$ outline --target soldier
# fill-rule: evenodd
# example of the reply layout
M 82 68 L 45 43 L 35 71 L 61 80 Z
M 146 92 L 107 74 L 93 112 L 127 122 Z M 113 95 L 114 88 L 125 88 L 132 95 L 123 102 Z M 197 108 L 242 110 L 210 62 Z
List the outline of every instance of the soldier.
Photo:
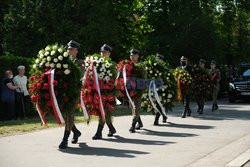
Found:
M 211 66 L 210 72 L 212 84 L 213 93 L 212 94 L 213 102 L 212 111 L 214 111 L 218 109 L 219 108 L 217 102 L 217 97 L 220 85 L 219 84 L 219 83 L 221 79 L 220 72 L 217 68 L 216 70 L 216 63 L 214 60 L 212 61 L 211 62 L 210 68 Z
M 70 134 L 71 130 L 73 133 L 73 137 L 71 142 L 72 144 L 76 144 L 78 142 L 78 138 L 81 136 L 81 132 L 77 129 L 74 123 L 74 113 L 75 111 L 71 112 L 66 113 L 65 126 L 65 130 L 63 139 L 59 146 L 60 149 L 65 149 L 68 145 L 68 138 Z M 80 44 L 75 41 L 71 40 L 67 45 L 68 52 L 71 57 L 72 61 L 76 63 L 81 69 L 82 73 L 84 68 L 83 66 L 83 62 L 82 60 L 77 58 L 78 53 L 80 46 Z M 73 110 L 75 110 L 74 108 Z
M 132 99 L 135 105 L 135 114 L 133 119 L 131 128 L 128 130 L 132 133 L 135 133 L 135 129 L 139 130 L 139 129 L 143 127 L 143 124 L 140 116 L 141 102 L 141 95 L 139 95 L 132 98 Z M 140 51 L 136 49 L 132 49 L 130 52 L 130 60 L 135 64 L 137 64 L 139 61 L 139 57 Z M 132 73 L 137 76 L 132 76 L 134 77 L 140 77 L 139 75 L 141 74 L 136 75 L 136 73 Z M 138 125 L 136 128 L 136 124 L 138 123 Z M 132 109 L 131 103 L 130 106 Z
M 182 114 L 182 118 L 184 118 L 187 116 L 185 115 L 190 116 L 191 116 L 192 111 L 191 110 L 189 106 L 190 100 L 190 96 L 188 92 L 183 92 L 183 100 L 184 110 Z M 186 70 L 191 76 L 192 71 L 192 67 L 188 65 L 188 59 L 186 57 L 182 56 L 180 60 L 180 66 L 177 68 L 182 69 Z
M 110 137 L 111 137 L 116 133 L 116 129 L 114 127 L 112 123 L 112 116 L 110 110 L 109 112 L 106 116 L 106 123 L 109 129 L 109 132 L 107 136 Z M 92 137 L 93 140 L 102 139 L 102 131 L 105 123 L 101 120 L 101 116 L 99 119 L 99 122 L 96 134 Z M 105 57 L 110 57 L 112 49 L 111 47 L 106 44 L 104 44 L 101 48 L 101 55 Z

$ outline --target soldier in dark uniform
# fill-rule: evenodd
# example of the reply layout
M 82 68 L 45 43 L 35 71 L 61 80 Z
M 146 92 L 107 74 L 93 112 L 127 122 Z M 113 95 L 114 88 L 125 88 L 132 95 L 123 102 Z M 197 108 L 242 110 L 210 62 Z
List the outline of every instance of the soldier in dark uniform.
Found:
M 141 102 L 141 95 L 137 95 L 133 98 L 131 99 L 133 100 L 135 107 L 135 113 L 134 117 L 132 121 L 132 125 L 130 129 L 128 130 L 132 133 L 135 133 L 135 129 L 139 130 L 139 129 L 143 127 L 143 124 L 140 116 Z M 139 57 L 140 51 L 136 49 L 132 49 L 130 52 L 130 59 L 134 64 L 135 62 L 135 64 L 139 62 Z M 132 76 L 135 77 L 141 77 L 139 76 Z M 132 109 L 131 103 L 130 106 Z M 138 124 L 136 127 L 137 122 Z
M 213 93 L 212 94 L 213 102 L 212 111 L 214 111 L 218 109 L 219 108 L 217 103 L 217 99 L 218 93 L 220 87 L 219 83 L 221 79 L 220 72 L 216 67 L 216 63 L 213 59 L 213 61 L 211 61 L 211 67 L 210 72 L 212 84 Z
M 59 146 L 60 149 L 64 149 L 67 147 L 68 143 L 68 138 L 70 134 L 71 130 L 73 133 L 72 144 L 76 144 L 78 142 L 78 138 L 81 136 L 81 132 L 77 129 L 74 123 L 74 112 L 68 112 L 67 114 L 66 112 L 65 126 L 65 130 L 63 139 Z M 79 47 L 80 49 L 80 44 L 75 41 L 71 40 L 67 45 L 67 47 L 70 57 L 72 60 L 74 62 L 80 67 L 82 72 L 83 72 L 84 67 L 83 66 L 83 62 L 82 60 L 77 58 Z
M 112 116 L 110 111 L 109 111 L 106 116 L 106 123 L 108 127 L 109 128 L 109 132 L 107 136 L 110 137 L 111 137 L 116 133 L 116 129 L 114 127 L 112 123 Z M 102 131 L 105 124 L 105 122 L 102 121 L 101 117 L 99 117 L 99 122 L 96 134 L 91 138 L 94 140 L 102 139 Z M 101 55 L 105 57 L 110 57 L 112 49 L 111 47 L 106 44 L 104 44 L 101 48 Z
M 192 111 L 191 110 L 189 106 L 190 102 L 190 97 L 189 92 L 183 92 L 183 100 L 184 110 L 182 114 L 182 118 L 184 118 L 187 116 L 185 115 L 190 116 L 191 116 Z M 182 56 L 180 60 L 180 66 L 177 68 L 182 69 L 183 69 L 187 71 L 191 76 L 192 73 L 192 67 L 188 65 L 188 61 L 187 63 L 188 59 L 186 57 Z

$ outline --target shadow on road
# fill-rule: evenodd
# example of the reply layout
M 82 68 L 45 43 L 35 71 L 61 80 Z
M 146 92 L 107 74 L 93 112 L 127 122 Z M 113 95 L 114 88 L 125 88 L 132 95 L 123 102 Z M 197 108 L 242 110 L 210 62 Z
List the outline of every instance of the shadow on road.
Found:
M 214 126 L 200 125 L 196 125 L 182 124 L 178 124 L 170 122 L 167 123 L 169 124 L 161 124 L 157 126 L 161 126 L 171 127 L 178 128 L 182 128 L 186 129 L 184 128 L 191 129 L 210 129 L 214 128 Z
M 144 152 L 140 151 L 130 150 L 116 149 L 112 148 L 94 147 L 90 147 L 85 143 L 80 143 L 79 146 L 79 148 L 75 148 L 69 147 L 68 148 L 63 150 L 58 150 L 64 153 L 72 154 L 83 155 L 88 155 L 103 156 L 112 157 L 129 158 L 133 158 L 137 156 L 135 155 L 149 154 L 149 152 Z
M 116 138 L 114 139 L 115 138 L 106 139 L 102 139 L 102 140 L 110 142 L 123 143 L 135 144 L 148 145 L 159 145 L 174 144 L 175 142 L 158 141 L 154 140 L 150 140 L 136 139 L 131 139 L 122 137 L 118 135 L 113 136 Z
M 147 135 L 163 136 L 164 137 L 192 137 L 197 136 L 199 135 L 187 133 L 181 133 L 169 132 L 155 131 L 148 129 L 142 129 L 145 131 L 140 132 L 140 134 Z

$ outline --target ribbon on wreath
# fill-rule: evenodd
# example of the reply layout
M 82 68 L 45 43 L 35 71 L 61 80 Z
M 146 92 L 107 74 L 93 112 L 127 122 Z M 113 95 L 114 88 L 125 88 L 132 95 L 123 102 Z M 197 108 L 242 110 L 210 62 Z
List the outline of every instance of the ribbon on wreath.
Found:
M 102 121 L 105 122 L 105 113 L 103 105 L 102 98 L 101 94 L 100 87 L 98 79 L 98 74 L 96 68 L 93 64 L 92 62 L 92 69 L 94 76 L 93 74 L 94 80 L 94 85 L 99 97 L 99 107 L 101 115 Z
M 42 109 L 38 101 L 36 104 L 36 108 L 38 112 L 38 113 L 43 125 L 47 125 L 47 122 L 44 115 L 45 113 Z
M 130 104 L 132 108 L 132 114 L 135 115 L 135 108 L 136 110 L 135 105 L 132 99 L 131 98 L 129 93 L 127 89 L 127 78 L 126 69 L 126 65 L 124 65 L 123 70 L 123 75 L 124 85 L 127 97 L 128 97 Z
M 165 108 L 162 104 L 158 93 L 156 89 L 156 85 L 154 80 L 151 80 L 149 86 L 148 94 L 149 98 L 150 101 L 154 109 L 155 113 L 158 113 L 159 112 L 163 114 L 165 116 L 167 116 L 165 109 Z M 154 97 L 156 100 L 161 109 L 161 112 L 160 111 L 155 104 L 152 99 L 151 94 L 151 89 L 153 86 Z
M 89 115 L 88 115 L 86 107 L 84 103 L 82 95 L 83 95 L 83 90 L 84 92 L 83 88 L 80 93 L 80 105 L 83 112 L 83 114 L 84 118 L 88 120 L 89 119 Z M 90 68 L 90 67 L 88 67 L 82 79 L 82 85 L 84 85 L 86 80 L 86 77 L 89 76 Z
M 54 88 L 54 83 L 53 85 L 54 79 L 55 69 L 52 69 L 47 72 L 46 73 L 48 76 L 49 90 L 52 106 L 56 119 L 58 123 L 58 124 L 62 124 L 65 123 L 65 122 L 59 107 L 58 104 L 55 93 Z

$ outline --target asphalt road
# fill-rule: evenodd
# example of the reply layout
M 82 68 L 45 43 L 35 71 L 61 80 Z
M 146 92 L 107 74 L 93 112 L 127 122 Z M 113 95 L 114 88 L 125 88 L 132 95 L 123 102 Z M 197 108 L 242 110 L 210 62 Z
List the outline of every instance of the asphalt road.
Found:
M 102 166 L 107 167 L 153 167 L 177 167 L 188 166 L 207 167 L 238 166 L 233 164 L 238 164 L 243 165 L 250 157 L 250 104 L 243 102 L 235 104 L 230 104 L 222 100 L 220 103 L 220 109 L 214 113 L 210 111 L 211 105 L 206 105 L 205 111 L 204 115 L 199 115 L 195 112 L 196 108 L 195 104 L 192 105 L 193 112 L 192 116 L 184 119 L 180 118 L 181 108 L 175 108 L 174 111 L 169 113 L 168 123 L 157 126 L 153 126 L 154 115 L 143 115 L 142 118 L 144 125 L 143 129 L 136 133 L 132 134 L 128 131 L 132 120 L 131 116 L 114 117 L 114 124 L 118 133 L 112 138 L 105 137 L 109 130 L 105 126 L 103 134 L 104 140 L 93 141 L 92 139 L 97 127 L 97 122 L 92 122 L 88 125 L 81 123 L 76 125 L 82 133 L 78 144 L 69 144 L 69 148 L 62 151 L 57 149 L 65 129 L 61 128 L 49 129 L 26 134 L 4 137 L 0 137 L 0 167 L 7 167 L 80 167 L 84 166 L 93 167 L 98 167 Z

